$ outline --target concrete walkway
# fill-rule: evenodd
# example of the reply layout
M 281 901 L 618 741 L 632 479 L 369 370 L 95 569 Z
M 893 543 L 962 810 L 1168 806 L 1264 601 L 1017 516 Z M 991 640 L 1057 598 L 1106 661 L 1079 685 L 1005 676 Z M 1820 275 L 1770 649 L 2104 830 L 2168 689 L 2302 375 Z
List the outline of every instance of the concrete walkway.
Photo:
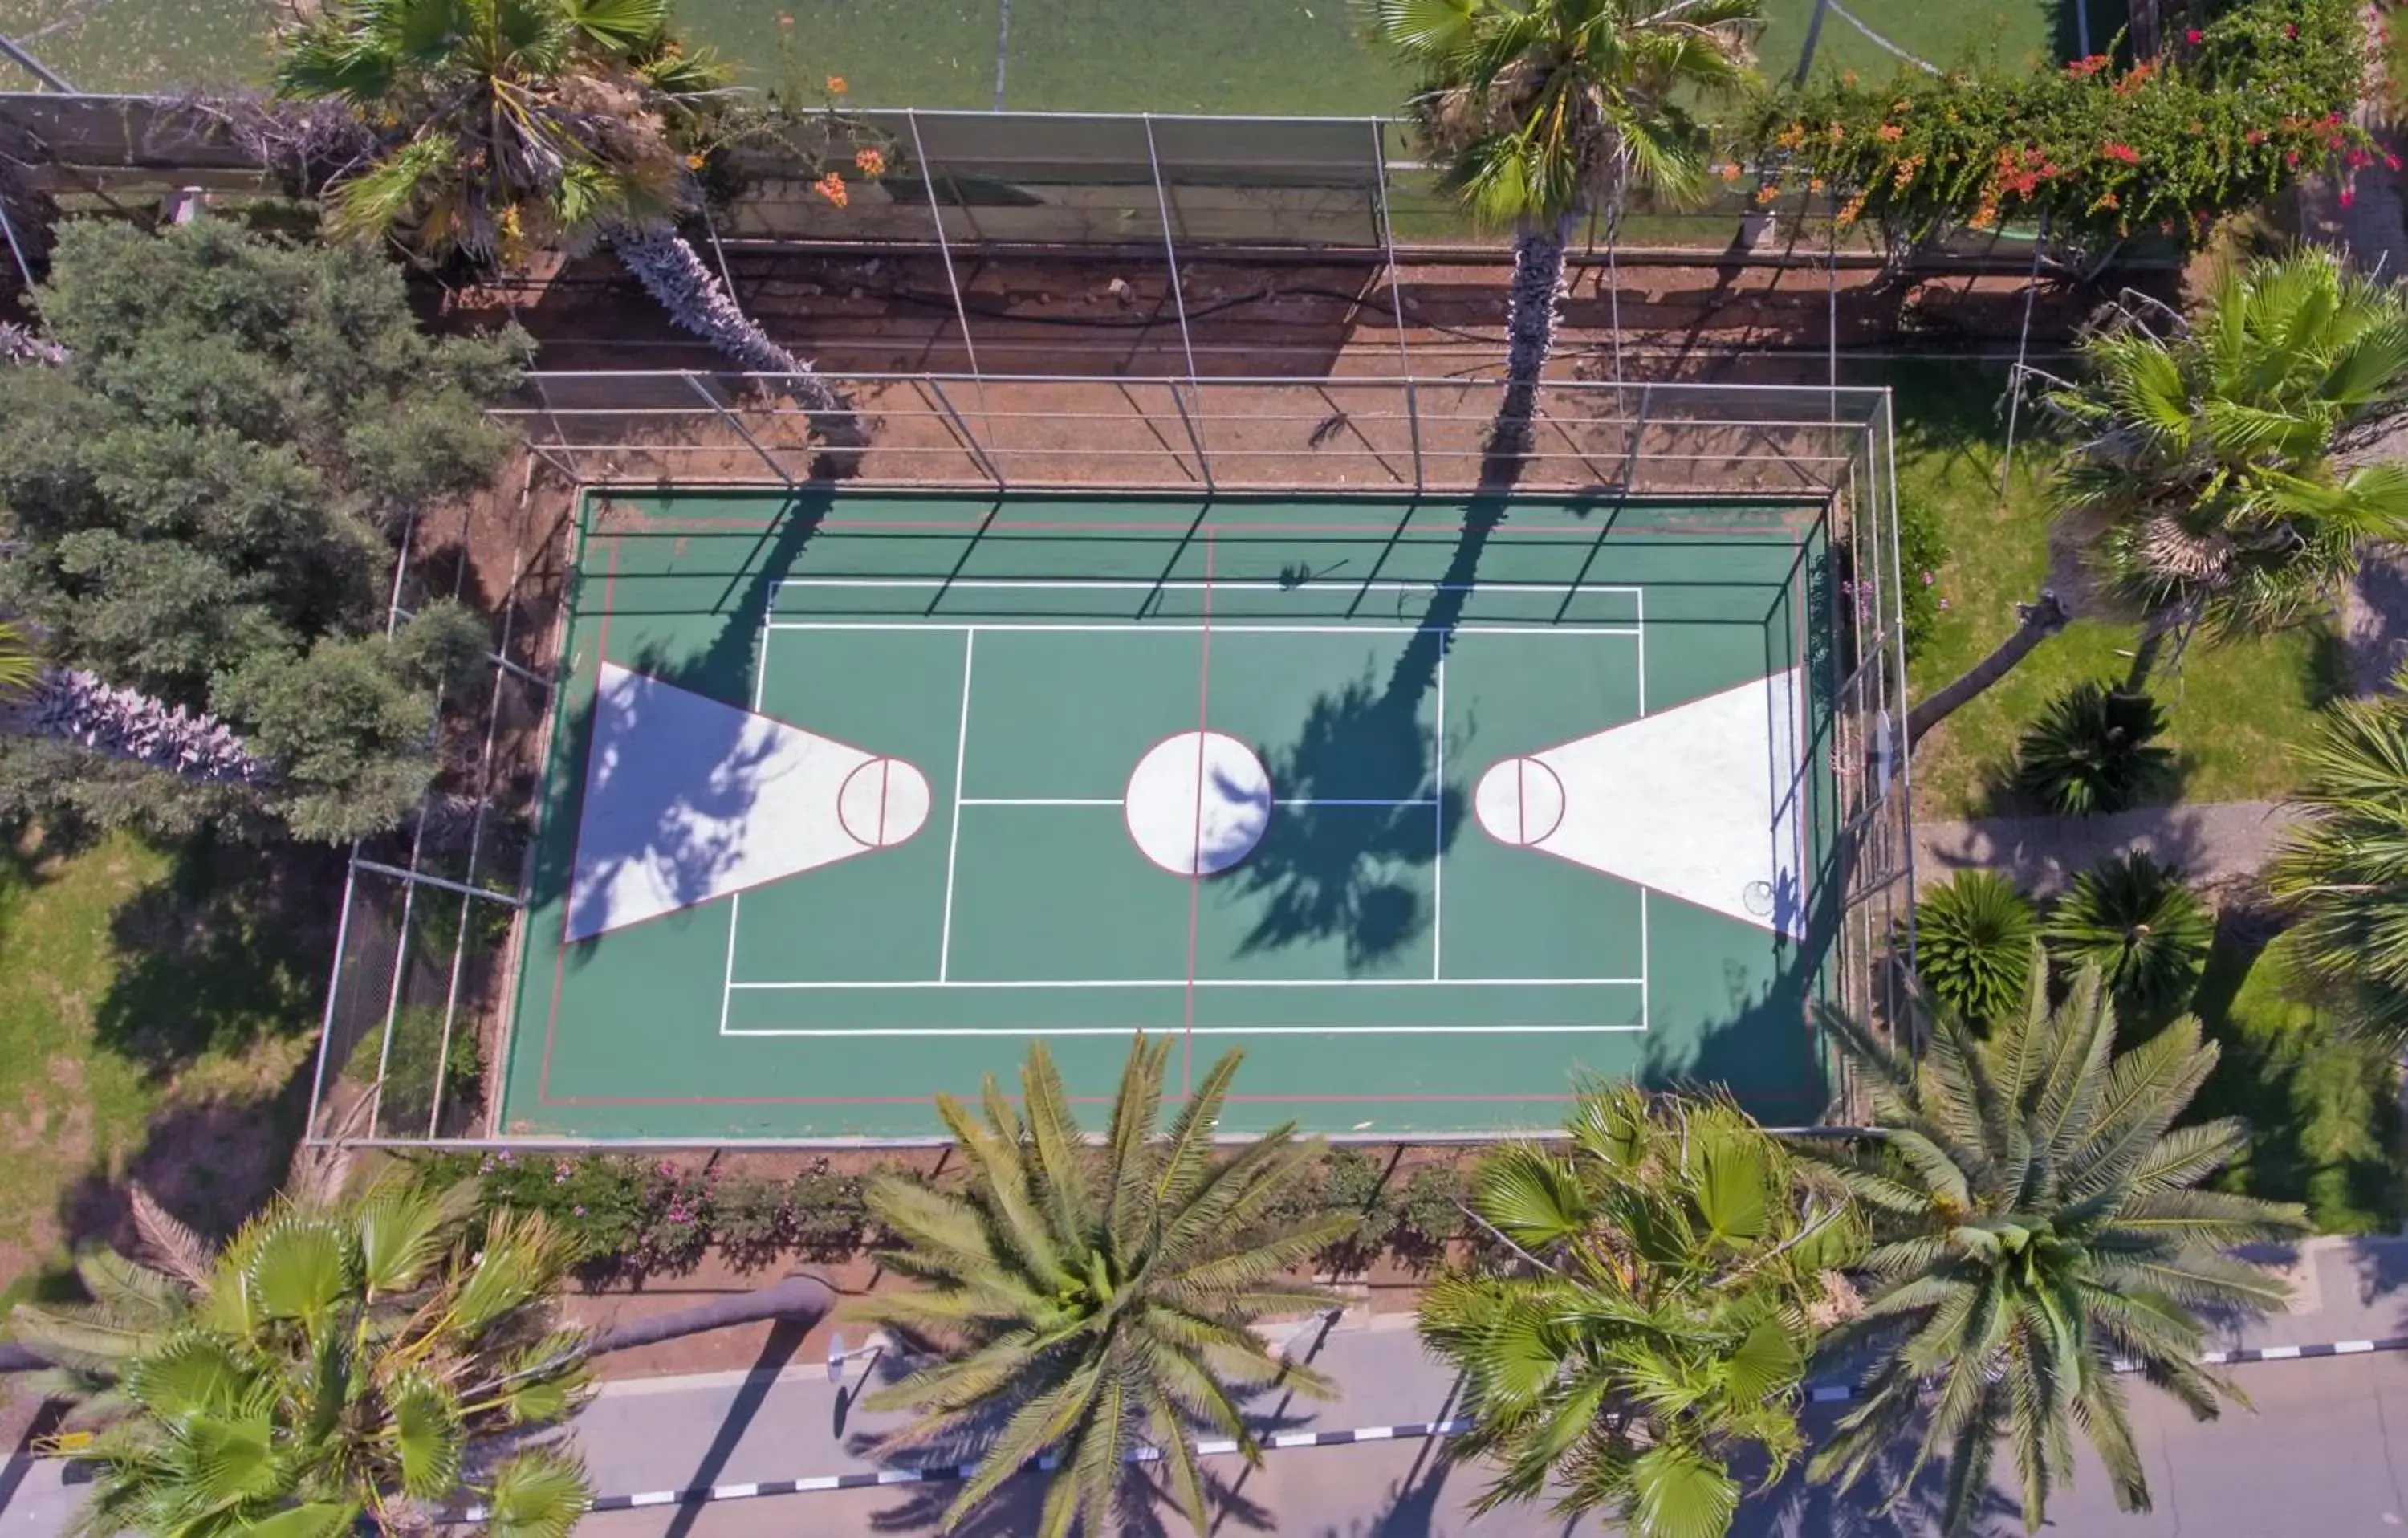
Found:
M 2193 885 L 2213 889 L 2246 883 L 2270 860 L 2285 831 L 2300 820 L 2297 811 L 2279 802 L 2249 801 L 2149 808 L 2088 818 L 2042 816 L 1919 823 L 1916 828 L 1916 876 L 1919 888 L 1936 884 L 1969 866 L 1994 869 L 2034 896 L 2048 897 L 2061 891 L 2074 874 L 2108 857 L 2137 849 L 2178 869 Z

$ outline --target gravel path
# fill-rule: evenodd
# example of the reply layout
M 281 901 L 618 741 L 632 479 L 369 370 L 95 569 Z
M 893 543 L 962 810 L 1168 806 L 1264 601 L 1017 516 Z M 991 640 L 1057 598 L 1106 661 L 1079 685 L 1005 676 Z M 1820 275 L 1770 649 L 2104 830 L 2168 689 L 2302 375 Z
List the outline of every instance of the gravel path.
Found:
M 2269 861 L 2283 832 L 2299 820 L 2297 812 L 2280 803 L 2254 801 L 2150 808 L 2090 818 L 2037 816 L 1919 823 L 1916 829 L 1916 876 L 1919 888 L 1947 880 L 1956 870 L 1972 866 L 1996 870 L 2028 892 L 2046 898 L 2063 889 L 2072 875 L 2107 857 L 2138 848 L 2178 869 L 2192 884 L 2212 889 L 2245 884 Z

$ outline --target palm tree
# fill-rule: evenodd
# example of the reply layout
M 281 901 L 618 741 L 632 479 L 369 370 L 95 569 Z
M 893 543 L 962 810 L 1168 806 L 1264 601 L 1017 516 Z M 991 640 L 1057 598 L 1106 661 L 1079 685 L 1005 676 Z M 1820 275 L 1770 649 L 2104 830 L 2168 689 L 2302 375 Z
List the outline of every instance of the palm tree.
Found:
M 1850 1488 L 1901 1437 L 1916 1442 L 1914 1468 L 1895 1484 L 1893 1502 L 1934 1459 L 1945 1460 L 1942 1523 L 1948 1533 L 1968 1531 L 1982 1512 L 1997 1442 L 2012 1443 L 2027 1527 L 2038 1531 L 2052 1489 L 2069 1478 L 2077 1427 L 2103 1462 L 2121 1509 L 2148 1510 L 2149 1493 L 2117 1372 L 2125 1361 L 2204 1420 L 2239 1390 L 2197 1360 L 2204 1332 L 2194 1308 L 2260 1310 L 2279 1304 L 2285 1289 L 2262 1270 L 2222 1253 L 2237 1243 L 2294 1235 L 2305 1227 L 2300 1207 L 2196 1188 L 2247 1143 L 2247 1129 L 2233 1118 L 2174 1127 L 2219 1056 L 2188 1016 L 2118 1056 L 2114 1016 L 2096 969 L 2084 969 L 2056 1009 L 2038 959 L 2022 1017 L 1994 1026 L 1986 1042 L 1951 1014 L 1936 1021 L 1919 1064 L 1834 1013 L 1825 1022 L 1870 1090 L 1879 1143 L 1808 1151 L 1838 1171 L 1870 1220 L 1873 1246 L 1861 1268 L 1866 1305 L 1824 1342 L 1833 1358 L 1866 1362 L 1861 1395 L 1809 1470 Z
M 1197 1081 L 1165 1138 L 1156 1135 L 1165 1065 L 1173 1036 L 1133 1043 L 1100 1150 L 1088 1149 L 1068 1109 L 1059 1074 L 1040 1041 L 1023 1068 L 1024 1117 L 988 1079 L 981 1120 L 949 1096 L 937 1106 L 968 1161 L 967 1180 L 953 1191 L 890 1176 L 872 1182 L 868 1204 L 897 1243 L 884 1262 L 924 1287 L 866 1301 L 857 1315 L 945 1346 L 941 1358 L 863 1401 L 867 1408 L 916 1411 L 917 1421 L 881 1444 L 883 1452 L 994 1432 L 978 1473 L 964 1484 L 939 1526 L 949 1531 L 1032 1459 L 1058 1452 L 1037 1529 L 1045 1538 L 1121 1532 L 1135 1488 L 1128 1459 L 1146 1445 L 1157 1449 L 1177 1498 L 1198 1534 L 1209 1531 L 1205 1481 L 1187 1432 L 1206 1426 L 1233 1440 L 1251 1462 L 1260 1452 L 1233 1391 L 1274 1383 L 1319 1395 L 1328 1385 L 1310 1369 L 1276 1360 L 1251 1325 L 1268 1315 L 1329 1308 L 1337 1296 L 1283 1275 L 1352 1227 L 1350 1214 L 1283 1221 L 1275 1208 L 1318 1157 L 1319 1146 L 1283 1124 L 1226 1159 L 1215 1157 L 1211 1136 L 1240 1054 L 1233 1049 Z
M 826 437 L 848 438 L 858 431 L 851 408 L 820 376 L 752 323 L 674 225 L 701 204 L 698 180 L 712 118 L 730 75 L 710 54 L 686 48 L 671 30 L 667 0 L 331 0 L 285 30 L 275 76 L 277 93 L 290 98 L 342 102 L 367 126 L 375 147 L 360 171 L 336 180 L 328 194 L 333 228 L 358 237 L 397 234 L 428 257 L 457 252 L 482 265 L 517 263 L 533 250 L 609 243 L 673 320 L 752 372 L 781 374 Z
M 1610 1509 L 1636 1538 L 1713 1538 L 1727 1531 L 1743 1491 L 1730 1462 L 1752 1448 L 1774 1483 L 1801 1450 L 1795 1409 L 1816 1319 L 1844 1303 L 1833 1273 L 1860 1253 L 1860 1229 L 1844 1195 L 1726 1100 L 1649 1099 L 1627 1085 L 1584 1088 L 1561 1146 L 1507 1145 L 1484 1158 L 1469 1210 L 1514 1263 L 1507 1271 L 1450 1271 L 1426 1291 L 1418 1319 L 1426 1346 L 1464 1374 L 1464 1405 L 1475 1428 L 1455 1445 L 1459 1456 L 1489 1456 L 1502 1466 L 1478 1510 L 1555 1491 L 1558 1515 Z
M 79 1270 L 100 1304 L 75 1314 L 20 1309 L 18 1326 L 101 1391 L 81 1410 L 105 1425 L 79 1459 L 95 1467 L 93 1488 L 77 1524 L 80 1533 L 336 1538 L 365 1519 L 379 1532 L 414 1531 L 464 1488 L 485 1509 L 484 1531 L 497 1538 L 561 1538 L 590 1502 L 579 1463 L 554 1446 L 507 1445 L 564 1419 L 581 1399 L 587 1367 L 582 1337 L 557 1319 L 559 1288 L 575 1257 L 570 1242 L 538 1215 L 500 1214 L 476 1224 L 474 1182 L 441 1188 L 397 1171 L 335 1203 L 282 1198 L 216 1252 L 146 1200 L 136 1208 L 159 1270 L 107 1254 L 86 1258 Z
M 24 625 L 0 620 L 0 710 L 14 731 L 76 745 L 108 756 L 165 769 L 194 784 L 264 784 L 275 778 L 273 766 L 253 755 L 232 727 L 208 713 L 189 711 L 130 689 L 111 688 L 91 672 L 46 667 Z
M 1375 36 L 1419 76 L 1409 111 L 1447 187 L 1484 223 L 1514 230 L 1515 265 L 1510 305 L 1507 385 L 1497 435 L 1511 453 L 1527 447 L 1541 376 L 1554 344 L 1567 247 L 1578 217 L 1638 186 L 1675 203 L 1695 199 L 1708 185 L 1709 130 L 1693 112 L 1694 103 L 1727 94 L 1748 79 L 1750 36 L 1761 19 L 1761 0 L 1369 0 Z
M 2269 889 L 2298 916 L 2284 943 L 2297 963 L 2313 978 L 2334 986 L 2344 999 L 2344 1018 L 2380 1036 L 2408 1043 L 2408 701 L 2396 693 L 2333 705 L 2298 756 L 2303 783 L 2293 798 L 2306 817 L 2290 832 L 2269 870 Z
M 2231 633 L 2279 627 L 2327 603 L 2356 568 L 2360 544 L 2408 536 L 2408 466 L 2349 462 L 2369 426 L 2396 412 L 2408 395 L 2408 299 L 2397 287 L 2349 272 L 2336 252 L 2315 250 L 2229 266 L 2218 278 L 2196 321 L 2157 330 L 2130 311 L 2084 337 L 2082 382 L 2052 393 L 2049 401 L 2081 434 L 2057 481 L 2062 512 L 2103 524 L 2097 553 L 2112 578 L 2162 617 Z

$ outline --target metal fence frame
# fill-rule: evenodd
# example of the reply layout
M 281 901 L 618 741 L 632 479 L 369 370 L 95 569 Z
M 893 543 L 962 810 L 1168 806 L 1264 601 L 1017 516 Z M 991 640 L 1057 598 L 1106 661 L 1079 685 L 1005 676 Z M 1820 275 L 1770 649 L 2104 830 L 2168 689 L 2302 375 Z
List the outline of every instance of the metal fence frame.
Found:
M 1532 447 L 1514 466 L 1516 491 L 1809 506 L 1833 549 L 1808 651 L 1834 699 L 1828 740 L 1816 744 L 1837 805 L 1825 809 L 1837 836 L 1822 884 L 1838 895 L 1821 993 L 1858 1017 L 1887 1026 L 1904 1019 L 1904 973 L 1894 959 L 1913 945 L 1913 842 L 1892 410 L 1886 388 L 1567 381 L 1547 386 Z M 1412 377 L 1247 380 L 870 374 L 832 379 L 838 391 L 871 409 L 872 444 L 848 485 L 858 489 L 1175 492 L 1214 496 L 1274 491 L 1450 497 L 1498 485 L 1484 439 L 1494 412 L 1494 381 Z M 528 659 L 556 656 L 566 607 L 526 616 L 513 600 L 499 618 L 491 695 L 449 712 L 449 736 L 484 743 L 472 775 L 430 794 L 428 812 L 408 836 L 354 848 L 308 1121 L 310 1141 L 393 1146 L 853 1146 L 856 1140 L 512 1137 L 500 1124 L 498 1082 L 488 1079 L 480 1125 L 447 1118 L 445 1073 L 461 1028 L 492 1028 L 487 1074 L 506 1071 L 535 833 L 509 823 L 524 809 L 494 803 L 505 700 L 518 699 L 515 732 L 541 714 L 526 748 L 538 770 L 548 755 L 552 684 Z M 570 486 L 799 486 L 822 451 L 777 377 L 669 371 L 535 373 L 520 401 L 494 410 Z M 430 1007 L 439 979 L 443 1009 L 424 1133 L 388 1125 L 384 1075 L 406 1008 Z M 394 580 L 394 624 L 426 582 L 405 555 Z M 449 954 L 416 949 L 425 912 L 452 925 Z M 466 840 L 428 841 L 466 788 Z M 500 946 L 470 955 L 478 911 L 509 927 Z M 380 1031 L 373 1082 L 354 1066 L 369 1035 Z M 579 530 L 564 525 L 563 568 L 574 573 Z M 1839 1118 L 1849 1120 L 1856 1098 L 1844 1084 Z

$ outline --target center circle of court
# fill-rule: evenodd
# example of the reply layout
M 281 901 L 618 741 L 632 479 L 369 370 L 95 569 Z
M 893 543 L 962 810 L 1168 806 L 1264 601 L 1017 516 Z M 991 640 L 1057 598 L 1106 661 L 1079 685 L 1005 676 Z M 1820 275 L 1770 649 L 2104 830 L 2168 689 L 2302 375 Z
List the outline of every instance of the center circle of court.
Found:
M 1135 766 L 1124 795 L 1124 809 L 1129 834 L 1142 855 L 1160 869 L 1183 876 L 1209 876 L 1234 867 L 1254 849 L 1268 826 L 1273 798 L 1268 772 L 1252 750 L 1236 739 L 1214 731 L 1182 732 L 1152 747 Z
M 854 768 L 838 787 L 838 820 L 847 835 L 866 848 L 883 848 L 903 842 L 920 830 L 928 818 L 932 798 L 929 783 L 920 769 L 906 761 L 890 757 L 872 757 Z

